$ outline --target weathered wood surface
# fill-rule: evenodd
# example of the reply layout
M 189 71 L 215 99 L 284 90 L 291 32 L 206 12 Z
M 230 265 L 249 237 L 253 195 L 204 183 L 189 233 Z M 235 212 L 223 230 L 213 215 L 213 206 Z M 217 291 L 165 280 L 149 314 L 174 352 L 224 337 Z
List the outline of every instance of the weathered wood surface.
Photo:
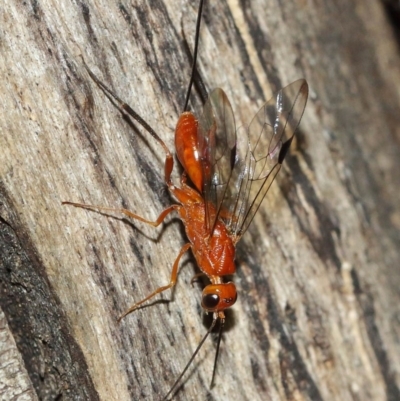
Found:
M 190 257 L 183 265 L 172 300 L 146 307 L 117 324 L 116 317 L 128 306 L 168 281 L 171 264 L 185 239 L 179 222 L 173 219 L 159 229 L 109 218 L 100 214 L 60 205 L 62 199 L 120 207 L 124 206 L 152 220 L 170 201 L 162 180 L 163 153 L 151 139 L 139 137 L 91 82 L 81 65 L 80 51 L 97 75 L 140 113 L 172 148 L 174 126 L 181 109 L 190 68 L 181 33 L 182 17 L 186 32 L 194 22 L 195 12 L 186 1 L 98 1 L 94 3 L 4 0 L 0 8 L 0 66 L 1 70 L 0 147 L 1 305 L 39 399 L 87 400 L 160 400 L 179 373 L 207 328 L 199 306 L 200 290 L 188 284 L 195 271 Z M 293 151 L 252 226 L 238 248 L 236 282 L 240 293 L 225 332 L 215 388 L 208 392 L 215 347 L 208 341 L 174 400 L 400 400 L 400 207 L 400 67 L 399 52 L 380 2 L 340 0 L 325 2 L 250 0 L 242 2 L 231 0 L 206 5 L 202 42 L 200 69 L 209 88 L 220 85 L 229 93 L 239 119 L 246 123 L 273 90 L 303 76 L 310 84 L 310 98 Z M 4 387 L 0 386 L 0 398 L 8 399 Z

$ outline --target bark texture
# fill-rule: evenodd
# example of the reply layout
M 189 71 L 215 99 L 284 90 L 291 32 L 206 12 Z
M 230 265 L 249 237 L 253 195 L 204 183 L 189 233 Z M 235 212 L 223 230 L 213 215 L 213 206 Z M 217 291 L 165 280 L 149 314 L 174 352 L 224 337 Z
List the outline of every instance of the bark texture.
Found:
M 0 301 L 6 320 L 0 315 L 1 344 L 0 359 L 0 398 L 6 400 L 162 400 L 204 334 L 210 321 L 202 317 L 199 287 L 188 284 L 196 271 L 190 254 L 184 258 L 176 289 L 117 324 L 116 318 L 126 308 L 169 280 L 170 269 L 186 237 L 179 222 L 173 218 L 157 229 L 123 219 L 60 205 L 63 200 L 126 208 L 153 220 L 171 201 L 163 181 L 163 152 L 145 132 L 132 128 L 89 79 L 83 67 L 80 53 L 96 74 L 150 124 L 173 150 L 173 129 L 183 105 L 191 65 L 182 32 L 192 42 L 197 1 L 180 0 L 68 2 L 4 0 L 0 6 Z M 296 140 L 284 167 L 247 234 L 238 246 L 236 282 L 240 297 L 228 317 L 214 390 L 209 391 L 215 344 L 208 340 L 173 399 L 177 400 L 341 400 L 400 400 L 400 70 L 399 47 L 381 2 L 356 0 L 314 1 L 228 0 L 206 2 L 198 67 L 208 88 L 220 86 L 229 94 L 239 125 L 246 125 L 261 105 L 277 89 L 303 76 L 310 84 L 310 98 Z M 14 360 L 16 370 L 7 370 L 7 358 Z

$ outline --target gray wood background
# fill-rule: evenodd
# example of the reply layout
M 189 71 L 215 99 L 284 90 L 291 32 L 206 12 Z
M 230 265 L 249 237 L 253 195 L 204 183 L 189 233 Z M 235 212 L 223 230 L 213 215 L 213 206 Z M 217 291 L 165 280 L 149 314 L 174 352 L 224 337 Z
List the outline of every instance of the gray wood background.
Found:
M 171 266 L 185 237 L 179 221 L 172 219 L 158 229 L 80 209 L 60 206 L 63 199 L 126 208 L 152 220 L 171 202 L 162 179 L 163 153 L 151 138 L 137 134 L 93 84 L 81 64 L 80 52 L 97 75 L 151 124 L 172 149 L 174 125 L 182 108 L 190 67 L 181 29 L 191 39 L 197 1 L 181 0 L 124 1 L 31 1 L 3 0 L 0 6 L 0 270 L 1 309 L 0 400 L 160 400 L 184 366 L 209 324 L 200 311 L 200 286 L 188 284 L 196 271 L 191 257 L 185 257 L 176 289 L 159 297 L 164 300 L 128 316 L 119 326 L 115 319 L 123 310 L 168 280 Z M 174 400 L 391 400 L 400 400 L 400 154 L 400 71 L 399 48 L 380 1 L 344 0 L 317 1 L 227 0 L 206 3 L 199 68 L 209 89 L 219 85 L 229 93 L 240 126 L 247 123 L 273 91 L 303 76 L 310 84 L 310 99 L 296 140 L 284 167 L 252 226 L 238 247 L 236 281 L 240 297 L 228 317 L 214 390 L 209 389 L 215 345 L 208 340 Z

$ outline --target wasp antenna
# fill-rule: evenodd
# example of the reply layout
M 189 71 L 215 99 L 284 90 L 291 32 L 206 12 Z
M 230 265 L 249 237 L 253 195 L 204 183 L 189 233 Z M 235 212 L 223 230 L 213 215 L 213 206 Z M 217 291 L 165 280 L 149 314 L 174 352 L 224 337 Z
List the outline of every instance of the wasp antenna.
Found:
M 178 377 L 169 391 L 165 396 L 162 401 L 166 401 L 168 398 L 174 391 L 179 383 L 191 364 L 209 335 L 214 328 L 218 319 L 219 319 L 218 315 L 214 316 L 213 320 L 209 328 L 201 341 L 192 355 L 187 364 L 182 372 Z M 219 349 L 219 344 L 218 347 Z
M 200 29 L 201 22 L 202 12 L 204 1 L 205 0 L 201 0 L 199 4 L 199 6 L 196 24 L 195 40 L 193 58 L 192 65 L 192 69 L 189 83 L 187 92 L 184 106 L 183 111 L 188 111 L 188 104 L 192 86 L 195 78 L 196 72 L 196 68 L 198 49 Z
M 218 338 L 216 353 L 214 363 L 212 377 L 210 385 L 210 389 L 212 389 L 214 384 L 214 380 L 215 378 L 217 365 L 220 347 L 220 343 L 221 343 L 223 329 L 225 321 L 225 319 L 220 319 L 220 324 Z

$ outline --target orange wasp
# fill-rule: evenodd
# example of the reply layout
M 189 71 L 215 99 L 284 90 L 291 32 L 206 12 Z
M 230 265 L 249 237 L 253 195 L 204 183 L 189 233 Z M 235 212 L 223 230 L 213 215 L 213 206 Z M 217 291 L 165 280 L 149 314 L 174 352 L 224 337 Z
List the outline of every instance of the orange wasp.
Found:
M 184 225 L 188 241 L 181 249 L 173 265 L 169 284 L 158 288 L 145 298 L 136 303 L 120 316 L 118 321 L 158 294 L 176 285 L 180 258 L 186 251 L 191 250 L 201 271 L 209 280 L 210 284 L 203 289 L 201 303 L 203 310 L 214 313 L 212 323 L 184 369 L 164 399 L 171 395 L 215 325 L 220 320 L 219 335 L 211 383 L 212 388 L 214 379 L 226 309 L 231 307 L 237 300 L 237 291 L 234 282 L 224 282 L 224 276 L 235 274 L 235 246 L 248 228 L 262 201 L 279 171 L 290 146 L 306 105 L 308 94 L 308 84 L 303 78 L 278 91 L 256 114 L 249 125 L 246 134 L 237 136 L 233 111 L 224 90 L 218 88 L 210 93 L 205 103 L 202 115 L 198 118 L 188 110 L 188 101 L 196 70 L 196 59 L 203 0 L 201 0 L 197 20 L 192 73 L 184 109 L 178 121 L 175 132 L 175 146 L 177 156 L 184 170 L 179 187 L 170 179 L 173 168 L 173 155 L 159 136 L 132 108 L 121 100 L 102 83 L 84 63 L 86 69 L 93 80 L 123 115 L 134 118 L 161 146 L 165 152 L 164 178 L 168 189 L 177 202 L 162 211 L 156 221 L 150 221 L 127 210 L 69 202 L 62 203 L 84 208 L 117 212 L 155 227 L 159 226 L 171 212 L 177 212 Z

